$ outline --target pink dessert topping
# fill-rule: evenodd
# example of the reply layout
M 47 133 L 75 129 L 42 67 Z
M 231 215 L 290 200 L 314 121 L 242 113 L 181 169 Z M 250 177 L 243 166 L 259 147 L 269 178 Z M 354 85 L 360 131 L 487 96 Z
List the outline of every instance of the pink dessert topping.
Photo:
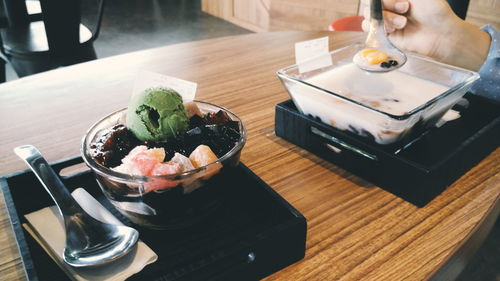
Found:
M 172 175 L 184 172 L 214 163 L 215 164 L 209 166 L 202 172 L 200 172 L 198 177 L 194 177 L 191 181 L 186 181 L 185 189 L 191 191 L 198 186 L 197 180 L 206 180 L 218 173 L 223 165 L 215 162 L 218 158 L 208 146 L 204 145 L 199 145 L 191 154 L 189 158 L 176 152 L 170 161 L 164 162 L 166 154 L 164 148 L 148 148 L 144 145 L 139 145 L 134 148 L 121 160 L 122 164 L 112 169 L 118 172 L 139 176 L 161 176 Z M 155 191 L 177 186 L 181 181 L 177 179 L 159 178 L 152 178 L 142 185 L 145 192 Z
M 122 164 L 120 166 L 113 168 L 116 171 L 129 174 L 143 176 L 154 176 L 169 175 L 182 172 L 182 167 L 178 163 L 172 162 L 164 162 L 165 154 L 164 148 L 153 148 L 149 149 L 144 145 L 140 145 L 131 150 L 122 160 Z

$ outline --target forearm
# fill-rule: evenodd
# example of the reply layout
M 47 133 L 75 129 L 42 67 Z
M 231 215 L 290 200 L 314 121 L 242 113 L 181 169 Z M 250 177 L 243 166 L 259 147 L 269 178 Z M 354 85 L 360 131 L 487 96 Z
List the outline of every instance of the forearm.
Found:
M 446 63 L 458 66 L 464 68 L 476 71 L 479 70 L 487 58 L 491 42 L 491 38 L 489 34 L 476 26 L 461 20 L 457 22 L 457 29 L 448 35 L 448 44 L 449 48 L 443 50 L 443 52 L 441 60 Z

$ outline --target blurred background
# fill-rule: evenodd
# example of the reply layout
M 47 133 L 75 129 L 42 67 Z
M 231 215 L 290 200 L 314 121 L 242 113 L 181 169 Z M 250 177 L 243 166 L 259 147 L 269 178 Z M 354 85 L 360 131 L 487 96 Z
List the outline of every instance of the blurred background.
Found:
M 99 34 L 94 43 L 97 58 L 101 58 L 175 43 L 256 32 L 287 30 L 327 30 L 332 28 L 332 24 L 354 16 L 361 16 L 370 0 L 193 0 L 105 0 L 104 10 Z M 500 28 L 500 0 L 447 0 L 461 17 L 474 24 L 481 26 L 488 23 Z M 96 20 L 99 0 L 72 0 L 71 2 L 81 2 L 81 23 L 89 28 L 91 32 Z M 28 14 L 41 13 L 40 1 L 61 3 L 65 1 L 26 0 Z M 5 18 L 5 5 L 19 0 L 3 0 L 0 27 L 3 31 L 8 23 Z M 6 69 L 6 81 L 18 79 L 18 75 L 7 62 Z M 7 40 L 4 33 L 4 45 Z
M 240 26 L 247 28 L 253 31 L 271 31 L 292 29 L 297 30 L 325 30 L 331 22 L 346 17 L 356 15 L 363 15 L 363 11 L 369 4 L 369 0 L 315 0 L 313 1 L 303 0 L 201 0 L 203 10 L 215 16 L 223 18 Z M 447 0 L 452 6 L 455 12 L 461 17 L 474 24 L 481 26 L 489 23 L 495 25 L 498 29 L 500 26 L 500 0 Z

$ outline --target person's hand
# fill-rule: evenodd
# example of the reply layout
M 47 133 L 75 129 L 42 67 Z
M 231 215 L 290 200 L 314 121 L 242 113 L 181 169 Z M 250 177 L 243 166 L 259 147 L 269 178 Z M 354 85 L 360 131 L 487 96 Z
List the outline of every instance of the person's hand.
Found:
M 446 63 L 474 70 L 479 69 L 487 56 L 491 38 L 488 34 L 477 27 L 462 20 L 454 14 L 446 1 L 442 0 L 383 0 L 385 26 L 391 42 L 401 49 L 425 55 Z M 366 15 L 363 24 L 363 29 L 367 31 L 369 26 L 369 21 Z

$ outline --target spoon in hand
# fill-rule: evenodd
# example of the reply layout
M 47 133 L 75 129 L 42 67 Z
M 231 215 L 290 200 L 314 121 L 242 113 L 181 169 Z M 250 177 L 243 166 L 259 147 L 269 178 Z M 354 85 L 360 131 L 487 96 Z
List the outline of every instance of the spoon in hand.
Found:
M 402 66 L 406 63 L 407 59 L 406 55 L 389 41 L 385 30 L 383 17 L 381 0 L 371 0 L 370 7 L 370 27 L 364 48 L 356 53 L 352 61 L 360 68 L 366 71 L 375 72 L 386 72 L 394 70 Z
M 139 234 L 135 229 L 125 226 L 112 225 L 98 221 L 86 213 L 75 200 L 54 171 L 34 146 L 28 145 L 25 145 L 14 148 L 14 152 L 22 159 L 23 159 L 40 181 L 55 202 L 64 221 L 66 236 L 66 244 L 63 254 L 63 258 L 66 263 L 75 267 L 81 267 L 101 265 L 119 258 L 129 252 L 137 242 Z

